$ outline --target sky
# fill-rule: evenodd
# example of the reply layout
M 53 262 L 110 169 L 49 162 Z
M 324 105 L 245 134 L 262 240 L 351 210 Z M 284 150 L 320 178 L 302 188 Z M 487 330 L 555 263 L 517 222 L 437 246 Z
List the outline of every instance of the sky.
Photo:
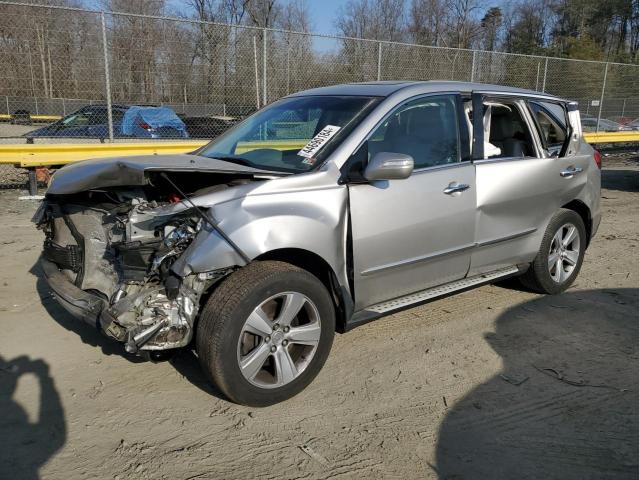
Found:
M 330 34 L 334 34 L 335 32 L 334 21 L 339 7 L 346 2 L 343 0 L 307 0 L 307 4 L 311 14 L 312 20 L 311 30 L 315 33 Z

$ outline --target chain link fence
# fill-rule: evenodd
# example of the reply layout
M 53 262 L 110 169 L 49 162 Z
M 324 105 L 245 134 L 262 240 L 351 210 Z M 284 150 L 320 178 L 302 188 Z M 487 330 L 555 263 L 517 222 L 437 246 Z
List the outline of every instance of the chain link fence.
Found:
M 0 143 L 141 141 L 183 138 L 211 139 L 260 107 L 296 91 L 338 83 L 384 80 L 455 80 L 506 85 L 546 92 L 579 101 L 586 130 L 615 130 L 639 117 L 639 66 L 632 65 L 425 46 L 403 43 L 349 38 L 173 18 L 84 10 L 78 8 L 30 5 L 14 2 L 0 2 Z M 16 172 L 0 169 L 0 185 L 15 184 L 4 180 Z

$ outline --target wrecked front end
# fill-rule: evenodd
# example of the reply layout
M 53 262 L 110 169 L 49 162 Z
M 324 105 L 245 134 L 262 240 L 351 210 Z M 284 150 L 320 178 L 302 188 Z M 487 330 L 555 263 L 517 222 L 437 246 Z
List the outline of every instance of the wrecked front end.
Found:
M 175 183 L 163 181 L 159 173 L 150 173 L 144 186 L 112 186 L 62 194 L 49 193 L 33 219 L 45 235 L 41 264 L 45 277 L 54 296 L 63 307 L 74 316 L 96 327 L 108 336 L 124 344 L 128 352 L 168 350 L 184 347 L 191 342 L 202 297 L 212 285 L 231 272 L 237 266 L 231 264 L 208 271 L 193 272 L 183 268 L 173 268 L 199 235 L 212 235 L 212 230 L 201 210 L 178 193 Z M 208 194 L 256 181 L 250 174 L 173 173 L 171 177 L 190 195 Z

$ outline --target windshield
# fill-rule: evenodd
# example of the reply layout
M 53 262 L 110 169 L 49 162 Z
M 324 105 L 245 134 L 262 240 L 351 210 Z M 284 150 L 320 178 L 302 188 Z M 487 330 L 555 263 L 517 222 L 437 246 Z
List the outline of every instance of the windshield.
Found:
M 231 161 L 255 168 L 294 173 L 309 171 L 318 165 L 378 103 L 379 97 L 345 96 L 304 96 L 284 99 L 259 111 L 203 148 L 198 154 L 207 157 Z

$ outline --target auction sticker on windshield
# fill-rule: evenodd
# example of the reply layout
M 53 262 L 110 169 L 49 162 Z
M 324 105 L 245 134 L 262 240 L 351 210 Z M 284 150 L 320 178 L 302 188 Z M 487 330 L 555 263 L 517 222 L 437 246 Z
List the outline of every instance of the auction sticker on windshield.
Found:
M 312 157 L 339 131 L 341 127 L 331 125 L 327 125 L 297 153 L 297 155 L 308 158 Z

